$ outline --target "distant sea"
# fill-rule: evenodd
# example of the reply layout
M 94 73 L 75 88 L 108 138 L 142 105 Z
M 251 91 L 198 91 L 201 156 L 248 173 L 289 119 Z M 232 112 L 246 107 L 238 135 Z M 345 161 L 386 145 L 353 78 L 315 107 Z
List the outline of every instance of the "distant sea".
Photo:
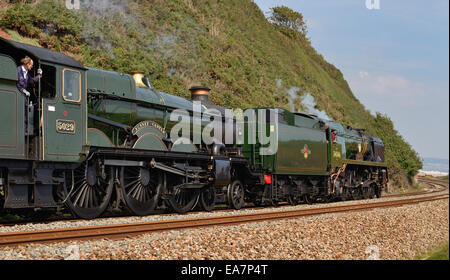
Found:
M 425 171 L 436 171 L 449 173 L 449 161 L 448 159 L 430 158 L 423 158 L 423 166 L 422 170 Z

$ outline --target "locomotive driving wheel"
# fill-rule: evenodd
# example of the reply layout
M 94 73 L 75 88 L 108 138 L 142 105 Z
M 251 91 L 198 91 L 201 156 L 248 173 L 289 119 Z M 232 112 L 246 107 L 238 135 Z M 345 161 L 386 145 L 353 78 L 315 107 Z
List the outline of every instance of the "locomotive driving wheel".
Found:
M 167 201 L 169 206 L 176 212 L 182 214 L 187 212 L 193 209 L 197 204 L 199 200 L 200 195 L 198 190 L 196 189 L 183 188 L 184 184 L 184 178 L 177 176 L 173 178 L 168 178 L 168 184 L 169 195 L 172 197 Z
M 121 178 L 122 194 L 125 201 L 126 205 L 131 212 L 137 215 L 142 216 L 150 214 L 156 207 L 158 203 L 162 186 L 162 174 L 156 170 L 151 170 L 141 167 L 123 167 L 121 171 Z
M 362 190 L 359 189 L 359 188 L 355 188 L 351 190 L 351 199 L 354 200 L 358 200 L 362 198 Z
M 213 210 L 215 206 L 216 196 L 215 188 L 212 186 L 208 186 L 201 192 L 199 200 L 201 206 L 204 210 L 209 212 Z
M 315 198 L 312 195 L 308 194 L 304 194 L 303 197 L 303 201 L 308 204 L 311 205 L 315 202 Z
M 112 170 L 105 170 L 104 174 L 99 176 L 95 164 L 86 162 L 72 172 L 68 172 L 66 178 L 64 186 L 64 191 L 66 195 L 65 203 L 75 215 L 84 219 L 92 219 L 101 215 L 106 209 L 109 203 L 113 190 L 113 185 Z
M 293 185 L 289 186 L 290 192 L 288 196 L 287 195 L 287 200 L 290 205 L 295 206 L 299 204 L 299 198 L 297 194 L 296 193 L 297 186 L 291 186 Z
M 365 199 L 372 199 L 374 197 L 375 193 L 374 185 L 372 183 L 370 186 L 366 187 L 363 189 L 362 198 Z
M 379 198 L 381 198 L 382 194 L 382 187 L 376 184 L 375 184 L 374 188 L 376 197 Z
M 244 197 L 244 187 L 241 181 L 239 180 L 234 180 L 228 187 L 227 195 L 228 203 L 229 207 L 233 208 L 237 210 L 241 209 L 244 205 L 245 204 Z
M 373 199 L 375 197 L 376 193 L 376 184 L 371 184 L 369 188 L 369 193 L 368 195 L 370 199 Z

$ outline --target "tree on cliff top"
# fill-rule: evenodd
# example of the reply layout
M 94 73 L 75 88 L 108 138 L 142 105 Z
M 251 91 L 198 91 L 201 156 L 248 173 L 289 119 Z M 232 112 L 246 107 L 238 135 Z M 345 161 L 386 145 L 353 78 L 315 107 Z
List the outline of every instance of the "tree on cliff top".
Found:
M 291 35 L 299 32 L 305 38 L 307 34 L 307 27 L 302 14 L 293 10 L 288 7 L 284 6 L 277 7 L 271 8 L 272 14 L 269 19 L 275 26 L 281 27 L 290 31 L 292 31 L 285 35 Z M 295 33 L 292 33 L 293 30 Z

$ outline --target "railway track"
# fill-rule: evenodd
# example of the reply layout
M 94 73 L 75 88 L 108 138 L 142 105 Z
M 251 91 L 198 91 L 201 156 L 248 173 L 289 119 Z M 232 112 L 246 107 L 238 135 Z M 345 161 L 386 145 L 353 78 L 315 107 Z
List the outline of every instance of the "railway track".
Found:
M 419 178 L 420 182 L 430 185 L 438 185 L 439 188 L 433 187 L 433 191 L 425 190 L 427 191 L 417 191 L 405 193 L 387 194 L 383 194 L 382 198 L 393 197 L 413 196 L 425 194 L 429 194 L 440 191 L 445 188 L 448 188 L 448 184 L 443 181 L 434 179 L 424 178 Z M 24 219 L 13 221 L 8 221 L 0 222 L 0 226 L 10 226 L 23 225 L 31 223 L 48 223 L 62 221 L 70 223 L 79 221 L 82 219 L 75 219 L 72 217 L 58 217 L 56 218 L 32 219 Z M 120 215 L 115 214 L 96 218 L 96 220 L 109 219 L 122 218 L 133 217 L 133 215 L 126 214 Z M 243 210 L 247 209 L 248 210 L 271 209 L 268 207 L 264 207 L 249 205 L 248 204 L 242 208 Z M 213 210 L 219 213 L 223 212 L 236 211 L 233 209 L 227 209 L 225 205 L 222 207 L 217 207 Z M 154 214 L 165 215 L 178 215 L 175 213 L 169 213 L 163 210 L 155 210 Z M 287 203 L 283 203 L 273 208 L 286 207 L 292 206 Z M 193 211 L 188 213 L 191 214 L 199 213 L 202 211 Z
M 423 183 L 436 186 L 436 185 L 442 188 L 448 188 L 448 182 L 446 182 L 442 180 L 437 179 L 423 178 L 419 178 L 418 181 Z
M 338 213 L 369 210 L 378 208 L 395 207 L 429 201 L 448 199 L 450 195 L 446 194 L 439 194 L 422 197 L 416 197 L 404 199 L 348 205 L 332 206 L 325 207 L 273 212 L 257 213 L 237 215 L 208 217 L 189 219 L 182 219 L 140 223 L 108 225 L 72 228 L 33 231 L 6 233 L 0 233 L 0 246 L 8 246 L 21 245 L 31 243 L 42 243 L 63 242 L 75 240 L 110 239 L 117 239 L 126 238 L 147 233 L 203 227 L 233 225 L 252 222 L 258 222 L 302 217 L 333 213 Z
M 447 189 L 449 184 L 445 182 L 440 180 L 435 179 L 423 178 L 418 178 L 419 183 L 423 183 L 428 185 L 432 187 L 433 190 L 426 190 L 409 192 L 405 193 L 387 194 L 386 194 L 381 197 L 396 197 L 409 196 L 413 196 L 425 194 L 429 194 L 442 191 L 443 189 Z

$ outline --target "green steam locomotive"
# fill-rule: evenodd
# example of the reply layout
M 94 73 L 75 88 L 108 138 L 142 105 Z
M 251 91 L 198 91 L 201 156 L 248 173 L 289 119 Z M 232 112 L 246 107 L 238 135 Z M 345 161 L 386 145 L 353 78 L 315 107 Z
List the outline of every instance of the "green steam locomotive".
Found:
M 205 87 L 191 87 L 192 101 L 158 91 L 142 73 L 125 74 L 84 67 L 72 58 L 61 53 L 8 40 L 0 39 L 0 191 L 0 209 L 37 209 L 55 211 L 68 207 L 77 217 L 88 219 L 97 217 L 106 211 L 129 211 L 137 215 L 149 215 L 158 207 L 168 207 L 179 213 L 184 213 L 198 207 L 210 212 L 217 204 L 226 204 L 238 210 L 248 203 L 259 205 L 277 205 L 282 202 L 293 204 L 326 201 L 380 197 L 388 181 L 387 167 L 384 161 L 384 146 L 381 140 L 358 130 L 308 114 L 291 112 L 277 108 L 255 108 L 230 114 L 228 109 L 213 104 L 208 100 L 209 89 Z M 44 74 L 30 91 L 32 96 L 27 97 L 17 89 L 19 61 L 26 56 L 31 57 Z

